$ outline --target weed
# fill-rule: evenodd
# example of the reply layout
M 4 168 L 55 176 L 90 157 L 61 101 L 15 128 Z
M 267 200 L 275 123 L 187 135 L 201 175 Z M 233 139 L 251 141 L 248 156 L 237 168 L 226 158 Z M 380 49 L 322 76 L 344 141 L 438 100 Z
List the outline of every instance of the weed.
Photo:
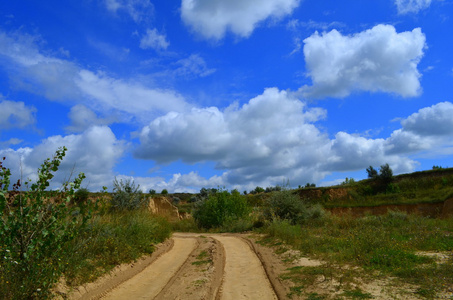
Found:
M 320 295 L 317 293 L 311 293 L 307 295 L 307 300 L 322 300 L 326 298 L 325 296 L 321 295 Z
M 344 291 L 343 295 L 350 298 L 355 299 L 372 299 L 373 297 L 370 293 L 366 293 L 362 292 L 359 288 L 357 288 L 353 290 L 348 290 Z

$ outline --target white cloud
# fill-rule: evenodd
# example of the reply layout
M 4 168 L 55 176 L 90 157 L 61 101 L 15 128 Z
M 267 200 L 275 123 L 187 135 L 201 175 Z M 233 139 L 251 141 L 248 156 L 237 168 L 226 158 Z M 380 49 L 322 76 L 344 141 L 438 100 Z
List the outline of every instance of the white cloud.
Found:
M 16 138 L 12 138 L 6 141 L 0 142 L 0 149 L 7 148 L 13 145 L 17 145 L 23 142 L 23 140 Z
M 170 44 L 166 39 L 165 35 L 161 34 L 160 35 L 156 28 L 152 29 L 147 29 L 146 33 L 142 38 L 140 42 L 140 48 L 145 49 L 154 48 L 152 49 L 159 50 L 166 50 Z
M 413 114 L 401 122 L 405 130 L 412 132 L 421 136 L 446 136 L 453 135 L 453 104 L 450 102 L 441 102 L 430 107 L 424 108 Z
M 41 54 L 36 44 L 37 42 L 35 37 L 17 33 L 9 35 L 0 31 L 0 56 L 5 57 L 0 62 L 8 73 L 12 84 L 16 89 L 20 89 L 43 96 L 50 100 L 72 104 L 76 103 L 83 104 L 93 110 L 117 114 L 121 114 L 125 121 L 135 118 L 140 120 L 171 111 L 181 111 L 187 109 L 188 105 L 181 95 L 170 89 L 162 89 L 146 85 L 136 80 L 128 80 L 115 78 L 103 72 L 96 72 L 82 68 L 73 62 Z
M 134 21 L 138 23 L 143 22 L 153 16 L 154 11 L 154 7 L 152 3 L 148 0 L 105 0 L 105 4 L 107 9 L 113 13 L 118 13 L 118 11 L 123 11 L 127 13 Z
M 182 0 L 181 9 L 181 16 L 184 22 L 196 32 L 208 39 L 221 40 L 228 30 L 241 37 L 246 37 L 250 36 L 259 23 L 269 18 L 280 18 L 290 14 L 299 4 L 301 0 L 231 0 L 227 1 L 221 0 Z
M 99 105 L 108 109 L 112 109 L 139 118 L 149 118 L 150 114 L 172 111 L 183 111 L 187 109 L 188 105 L 183 97 L 179 94 L 171 90 L 149 88 L 137 82 L 130 82 L 123 80 L 113 78 L 103 73 L 96 73 L 86 70 L 81 70 L 76 81 L 77 86 L 84 96 L 95 101 Z
M 326 111 L 316 108 L 310 109 L 303 103 L 288 94 L 275 88 L 269 88 L 261 95 L 252 99 L 246 104 L 239 108 L 232 106 L 223 111 L 213 107 L 193 110 L 188 113 L 171 113 L 158 118 L 142 129 L 140 136 L 140 145 L 135 154 L 138 158 L 155 160 L 161 164 L 179 160 L 190 163 L 209 161 L 217 161 L 216 168 L 226 170 L 222 177 L 228 185 L 240 185 L 245 182 L 274 184 L 282 182 L 286 177 L 297 178 L 305 182 L 323 177 L 315 169 L 330 142 L 312 123 L 324 118 Z M 304 171 L 313 170 L 312 174 Z
M 387 141 L 387 148 L 389 153 L 414 153 L 427 150 L 434 151 L 453 145 L 452 139 L 453 137 L 453 104 L 450 102 L 442 102 L 429 107 L 423 108 L 401 121 L 402 128 L 393 132 L 391 136 Z
M 52 157 L 55 152 L 59 147 L 66 146 L 68 150 L 67 154 L 60 166 L 59 171 L 52 182 L 52 188 L 58 188 L 70 176 L 72 171 L 74 171 L 73 177 L 80 172 L 84 172 L 87 178 L 83 185 L 95 190 L 99 190 L 103 186 L 110 186 L 114 177 L 113 168 L 118 160 L 121 158 L 125 150 L 125 142 L 117 140 L 110 128 L 102 126 L 93 126 L 88 129 L 79 135 L 53 136 L 45 139 L 37 146 L 33 148 L 21 148 L 17 150 L 10 149 L 0 150 L 0 156 L 6 156 L 6 161 L 5 166 L 10 168 L 16 180 L 22 172 L 24 181 L 29 178 L 33 180 L 37 179 L 36 172 L 41 163 L 47 158 Z
M 18 102 L 6 100 L 0 95 L 0 129 L 20 128 L 24 128 L 28 126 L 34 125 L 36 122 L 35 114 L 37 109 L 31 106 L 27 106 L 24 102 Z
M 423 55 L 423 50 L 425 46 L 425 37 L 420 28 L 398 34 L 392 25 L 378 25 L 370 29 L 351 36 L 345 36 L 336 30 L 321 34 L 317 32 L 304 40 L 304 52 L 308 73 L 312 80 L 313 85 L 309 87 L 305 86 L 300 89 L 306 97 L 320 98 L 325 97 L 345 97 L 356 91 L 382 92 L 399 94 L 403 97 L 411 97 L 419 95 L 421 91 L 419 80 L 421 76 L 417 69 L 418 64 Z
M 399 14 L 416 13 L 417 13 L 421 10 L 428 8 L 431 4 L 432 0 L 395 0 L 395 2 Z
M 191 54 L 188 58 L 182 59 L 176 62 L 177 68 L 174 72 L 175 76 L 180 76 L 189 77 L 194 76 L 205 77 L 212 74 L 217 70 L 210 68 L 208 68 L 206 63 L 204 59 L 200 55 L 196 54 Z
M 124 178 L 133 179 L 135 183 L 140 184 L 141 191 L 148 192 L 151 188 L 159 192 L 165 189 L 172 193 L 185 192 L 194 193 L 198 193 L 201 187 L 212 187 L 216 188 L 223 185 L 226 181 L 222 176 L 213 176 L 208 179 L 202 177 L 196 172 L 191 172 L 187 174 L 182 174 L 178 173 L 173 175 L 170 179 L 166 180 L 162 177 L 140 177 L 122 176 L 118 176 L 119 179 Z
M 79 104 L 71 108 L 70 112 L 69 112 L 68 116 L 72 124 L 65 128 L 68 132 L 82 132 L 94 125 L 108 125 L 114 121 L 114 118 L 110 117 L 109 119 L 103 119 L 98 117 L 95 112 L 83 105 Z
M 233 105 L 222 111 L 215 107 L 193 109 L 189 112 L 181 113 L 172 112 L 156 119 L 142 129 L 139 136 L 140 144 L 135 153 L 136 158 L 153 160 L 160 164 L 181 161 L 192 164 L 209 161 L 214 161 L 216 170 L 223 170 L 223 174 L 207 179 L 196 173 L 176 174 L 169 180 L 160 179 L 158 185 L 155 179 L 143 179 L 151 189 L 152 185 L 173 190 L 196 190 L 203 186 L 226 186 L 242 190 L 250 190 L 257 186 L 269 186 L 281 183 L 287 179 L 294 185 L 320 181 L 330 173 L 364 170 L 370 165 L 378 167 L 388 162 L 396 174 L 413 171 L 418 164 L 412 155 L 433 151 L 449 153 L 447 148 L 452 146 L 451 111 L 453 104 L 446 102 L 422 109 L 401 121 L 402 128 L 394 131 L 388 138 L 370 138 L 339 131 L 332 140 L 314 124 L 326 117 L 326 111 L 319 108 L 309 108 L 306 104 L 295 98 L 293 94 L 273 88 L 268 88 L 261 94 L 240 107 Z M 438 123 L 445 123 L 439 128 L 428 130 L 421 129 L 439 127 Z
M 388 163 L 395 173 L 401 173 L 413 171 L 417 163 L 417 162 L 405 156 L 408 152 L 400 153 L 394 153 L 387 151 L 388 143 L 385 139 L 370 139 L 355 135 L 352 135 L 344 132 L 340 132 L 336 134 L 335 138 L 332 142 L 331 152 L 326 162 L 325 169 L 332 171 L 353 171 L 362 169 L 364 170 L 371 165 L 376 167 Z

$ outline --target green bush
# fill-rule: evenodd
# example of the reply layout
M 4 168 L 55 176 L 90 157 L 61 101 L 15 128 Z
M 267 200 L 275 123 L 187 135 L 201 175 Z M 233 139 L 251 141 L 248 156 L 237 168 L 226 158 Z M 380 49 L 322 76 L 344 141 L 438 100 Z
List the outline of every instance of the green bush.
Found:
M 273 192 L 271 196 L 267 201 L 266 206 L 263 213 L 266 219 L 271 220 L 279 219 L 280 220 L 288 220 L 291 224 L 295 224 L 309 217 L 309 213 L 307 208 L 304 202 L 300 199 L 298 195 L 294 194 L 291 190 L 283 190 L 278 192 Z
M 214 194 L 210 194 L 208 198 L 204 200 L 196 202 L 196 205 L 194 209 L 193 216 L 199 227 L 207 229 L 216 227 L 220 227 L 227 222 L 231 222 L 231 220 L 237 220 L 248 216 L 251 211 L 251 209 L 247 202 L 246 198 L 236 191 L 230 193 L 227 191 L 219 191 Z
M 85 203 L 88 201 L 89 195 L 89 190 L 86 188 L 79 188 L 75 193 L 74 198 L 74 202 L 77 203 Z
M 114 194 L 111 200 L 111 208 L 114 210 L 132 210 L 147 206 L 150 200 L 145 197 L 140 189 L 140 185 L 135 185 L 134 181 L 129 179 L 124 181 L 122 180 L 118 181 L 115 177 L 114 183 L 113 181 L 115 194 Z
M 67 259 L 68 245 L 85 226 L 92 213 L 85 205 L 69 205 L 74 202 L 75 192 L 80 186 L 82 181 L 85 177 L 81 172 L 73 182 L 64 184 L 61 191 L 45 191 L 64 157 L 67 149 L 63 147 L 57 150 L 53 158 L 45 160 L 38 172 L 38 181 L 32 184 L 28 192 L 18 192 L 20 186 L 22 185 L 20 181 L 13 185 L 14 193 L 8 193 L 10 182 L 11 172 L 0 163 L 0 294 L 3 299 L 40 299 L 50 297 L 52 288 L 59 280 L 63 272 Z M 26 181 L 25 186 L 29 187 Z

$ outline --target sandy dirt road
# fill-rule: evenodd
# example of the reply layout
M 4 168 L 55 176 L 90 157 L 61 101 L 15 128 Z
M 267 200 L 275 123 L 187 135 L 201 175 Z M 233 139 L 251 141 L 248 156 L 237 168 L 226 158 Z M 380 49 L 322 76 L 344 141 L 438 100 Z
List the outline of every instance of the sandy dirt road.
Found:
M 269 278 L 262 261 L 248 241 L 239 236 L 216 234 L 209 234 L 205 235 L 186 233 L 175 233 L 172 238 L 172 244 L 151 263 L 136 274 L 130 274 L 123 280 L 116 280 L 117 284 L 99 290 L 99 292 L 80 297 L 79 299 L 125 299 L 129 300 L 136 299 L 214 299 L 218 300 L 241 299 L 275 300 L 279 298 L 272 283 Z
M 236 300 L 247 299 L 265 300 L 270 299 L 356 299 L 355 294 L 351 294 L 350 290 L 377 299 L 420 299 L 416 293 L 416 287 L 379 277 L 372 279 L 366 271 L 349 266 L 335 265 L 304 256 L 299 252 L 278 241 L 265 244 L 258 242 L 263 236 L 247 234 L 212 234 L 174 233 L 172 238 L 159 245 L 153 255 L 145 257 L 133 263 L 119 266 L 111 273 L 93 283 L 80 287 L 71 292 L 65 293 L 63 299 L 123 299 L 128 300 L 141 299 L 190 300 L 194 299 L 221 300 L 232 299 Z M 450 299 L 452 294 L 446 291 L 440 299 Z

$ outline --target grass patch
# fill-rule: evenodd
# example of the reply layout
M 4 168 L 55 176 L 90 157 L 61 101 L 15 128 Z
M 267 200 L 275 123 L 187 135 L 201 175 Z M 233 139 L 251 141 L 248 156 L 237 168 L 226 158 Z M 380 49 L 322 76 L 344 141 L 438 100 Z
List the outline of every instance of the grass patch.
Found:
M 196 257 L 197 261 L 193 262 L 192 261 L 192 265 L 199 265 L 208 264 L 212 263 L 212 259 L 205 259 L 210 257 L 207 251 L 203 251 Z
M 345 265 L 362 267 L 368 274 L 380 274 L 399 278 L 403 282 L 418 285 L 421 294 L 433 291 L 437 292 L 453 286 L 453 270 L 451 266 L 452 260 L 445 263 L 439 263 L 432 257 L 418 255 L 420 251 L 438 252 L 443 251 L 452 251 L 453 219 L 431 219 L 399 212 L 391 212 L 386 215 L 380 216 L 369 216 L 358 218 L 346 215 L 339 217 L 333 216 L 325 217 L 322 224 L 308 222 L 301 225 L 292 225 L 285 221 L 273 221 L 264 231 L 268 236 L 260 242 L 271 246 L 282 242 L 293 247 L 306 255 L 314 256 L 326 262 L 327 266 L 295 268 L 289 269 L 282 275 L 282 279 L 291 280 L 297 285 L 302 284 L 307 285 L 317 276 L 323 275 L 327 278 L 333 278 L 342 283 L 352 282 L 359 271 L 351 269 L 342 269 L 338 267 L 331 267 Z
M 373 297 L 372 295 L 368 293 L 364 293 L 363 291 L 358 288 L 357 288 L 353 290 L 348 290 L 344 291 L 343 295 L 350 298 L 355 299 L 372 299 Z
M 151 254 L 154 250 L 154 245 L 159 243 L 170 237 L 171 231 L 170 224 L 163 218 L 153 216 L 146 210 L 113 212 L 97 216 L 91 220 L 91 222 L 85 232 L 81 232 L 78 237 L 73 242 L 68 252 L 68 259 L 67 268 L 64 273 L 68 285 L 75 286 L 83 284 L 92 281 L 99 276 L 109 271 L 121 263 L 128 263 L 136 260 L 144 254 Z

